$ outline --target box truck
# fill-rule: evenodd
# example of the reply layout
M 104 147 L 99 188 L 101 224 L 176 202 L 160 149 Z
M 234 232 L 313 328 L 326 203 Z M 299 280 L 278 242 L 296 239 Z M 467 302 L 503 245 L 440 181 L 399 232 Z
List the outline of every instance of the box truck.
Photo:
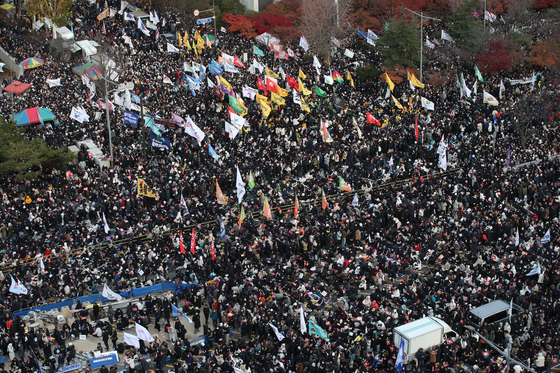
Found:
M 427 350 L 434 346 L 444 343 L 448 339 L 454 341 L 459 337 L 456 332 L 452 330 L 450 326 L 440 319 L 433 317 L 427 317 L 408 323 L 398 327 L 393 330 L 394 338 L 394 345 L 397 349 L 400 347 L 401 339 L 404 339 L 405 359 L 405 364 L 412 360 L 417 352 L 421 348 Z

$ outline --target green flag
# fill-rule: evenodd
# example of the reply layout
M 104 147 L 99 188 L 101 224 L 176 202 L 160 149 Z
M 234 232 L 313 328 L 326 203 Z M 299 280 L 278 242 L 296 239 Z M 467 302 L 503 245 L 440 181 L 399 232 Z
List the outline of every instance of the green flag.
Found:
M 315 93 L 319 96 L 324 97 L 328 97 L 327 95 L 320 87 L 316 86 L 315 87 Z
M 232 109 L 239 115 L 241 115 L 242 114 L 244 110 L 240 106 L 238 100 L 234 97 L 230 95 L 229 98 L 229 104 Z
M 475 64 L 475 73 L 478 79 L 482 82 L 484 82 L 484 80 L 477 66 Z
M 252 172 L 251 170 L 249 177 L 249 184 L 248 184 L 250 189 L 253 189 L 255 187 L 255 183 L 254 178 L 252 174 Z

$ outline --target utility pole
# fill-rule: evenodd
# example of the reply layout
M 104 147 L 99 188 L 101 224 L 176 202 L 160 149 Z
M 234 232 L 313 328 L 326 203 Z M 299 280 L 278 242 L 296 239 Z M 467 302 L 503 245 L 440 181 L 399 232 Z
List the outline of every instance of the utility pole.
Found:
M 105 94 L 106 117 L 106 120 L 108 132 L 109 147 L 110 153 L 110 168 L 114 168 L 114 159 L 112 142 L 112 138 L 110 122 L 109 103 L 108 98 L 107 79 L 102 79 L 104 80 Z
M 486 33 L 486 7 L 487 3 L 486 0 L 484 0 L 484 13 L 483 17 L 484 31 L 484 36 Z
M 424 18 L 432 20 L 440 21 L 440 19 L 424 16 L 422 11 L 418 13 L 407 8 L 405 8 L 406 10 L 415 15 L 420 17 L 421 22 L 420 27 L 421 34 L 420 41 L 420 77 L 419 79 L 421 83 L 423 80 L 423 22 Z

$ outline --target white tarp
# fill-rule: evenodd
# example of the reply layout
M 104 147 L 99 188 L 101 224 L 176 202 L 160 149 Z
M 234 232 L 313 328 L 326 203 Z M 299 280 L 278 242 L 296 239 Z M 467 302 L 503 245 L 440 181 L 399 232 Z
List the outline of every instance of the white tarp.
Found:
M 89 56 L 97 54 L 97 48 L 99 45 L 98 43 L 94 41 L 84 40 L 83 41 L 79 41 L 75 43 L 81 48 L 84 55 L 85 56 Z
M 271 42 L 274 43 L 280 43 L 280 40 L 268 33 L 263 33 L 263 34 L 256 36 L 255 39 L 258 42 L 262 44 L 264 44 L 268 46 Z
M 56 29 L 56 34 L 57 38 L 61 38 L 65 40 L 70 40 L 74 38 L 74 36 L 71 30 L 70 30 L 66 27 L 61 27 Z

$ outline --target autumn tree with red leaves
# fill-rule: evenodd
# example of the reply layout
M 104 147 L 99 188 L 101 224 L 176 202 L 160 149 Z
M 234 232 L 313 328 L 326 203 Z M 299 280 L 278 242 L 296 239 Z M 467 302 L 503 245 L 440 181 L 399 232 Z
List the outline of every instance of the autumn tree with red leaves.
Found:
M 256 32 L 251 19 L 245 16 L 241 15 L 235 15 L 231 13 L 226 13 L 222 19 L 223 22 L 230 24 L 227 30 L 234 32 L 239 32 L 247 38 L 252 38 L 258 35 Z
M 502 70 L 509 70 L 512 66 L 512 56 L 508 50 L 504 49 L 503 44 L 503 40 L 498 40 L 490 43 L 487 51 L 477 53 L 476 58 L 476 63 L 481 72 L 490 73 L 496 73 Z

